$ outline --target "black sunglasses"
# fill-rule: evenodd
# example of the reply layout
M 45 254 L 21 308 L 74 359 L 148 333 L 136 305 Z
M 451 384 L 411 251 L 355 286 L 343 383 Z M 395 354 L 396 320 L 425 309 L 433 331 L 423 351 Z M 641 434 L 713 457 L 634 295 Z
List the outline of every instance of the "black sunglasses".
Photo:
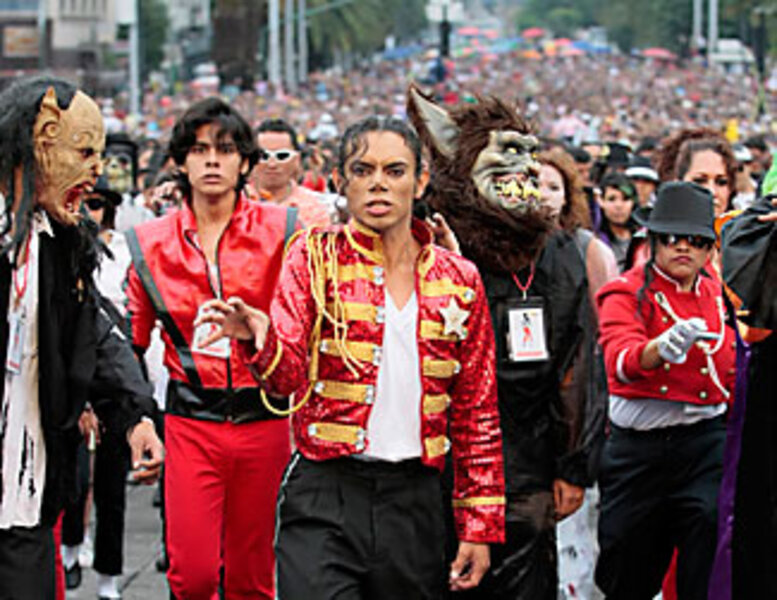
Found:
M 85 202 L 89 210 L 96 211 L 101 209 L 105 207 L 106 203 L 104 199 L 100 197 L 92 197 L 87 199 L 83 202 Z
M 665 246 L 673 246 L 681 241 L 685 241 L 691 246 L 697 249 L 707 249 L 711 248 L 713 244 L 713 240 L 700 235 L 682 234 L 657 234 L 658 239 L 661 244 Z

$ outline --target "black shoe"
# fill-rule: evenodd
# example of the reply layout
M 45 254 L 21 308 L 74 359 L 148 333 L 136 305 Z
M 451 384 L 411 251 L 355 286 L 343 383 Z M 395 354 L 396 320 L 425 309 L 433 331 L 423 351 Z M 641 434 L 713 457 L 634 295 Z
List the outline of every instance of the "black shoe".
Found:
M 155 562 L 155 567 L 158 572 L 165 573 L 169 568 L 169 561 L 166 553 L 163 549 L 157 558 Z
M 98 600 L 121 600 L 121 597 L 117 598 L 119 599 L 114 598 L 111 598 L 103 596 L 100 596 L 99 595 Z
M 77 588 L 80 586 L 82 579 L 82 573 L 80 565 L 77 560 L 72 567 L 64 569 L 65 573 L 65 582 L 67 590 L 72 590 Z

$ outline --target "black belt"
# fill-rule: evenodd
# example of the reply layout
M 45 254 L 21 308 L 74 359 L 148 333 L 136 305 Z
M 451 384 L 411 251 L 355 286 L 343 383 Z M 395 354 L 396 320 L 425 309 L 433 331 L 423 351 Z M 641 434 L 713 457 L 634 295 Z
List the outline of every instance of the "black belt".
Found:
M 175 380 L 170 380 L 167 388 L 166 403 L 166 412 L 172 415 L 208 421 L 242 423 L 253 421 L 286 418 L 274 414 L 267 410 L 262 401 L 258 387 L 229 389 L 192 387 L 185 383 Z
M 726 419 L 725 415 L 718 415 L 714 417 L 704 418 L 692 424 L 681 424 L 644 430 L 640 430 L 629 428 L 624 428 L 610 423 L 611 430 L 621 435 L 637 439 L 665 438 L 670 437 L 682 437 L 688 435 L 693 435 L 708 430 L 725 430 L 726 424 Z
M 439 474 L 438 470 L 424 464 L 420 458 L 408 459 L 395 462 L 369 458 L 357 458 L 353 455 L 320 461 L 311 461 L 302 456 L 303 459 L 317 464 L 322 468 L 335 470 L 344 474 L 369 478 L 379 478 L 396 476 L 401 477 L 408 477 L 418 475 Z

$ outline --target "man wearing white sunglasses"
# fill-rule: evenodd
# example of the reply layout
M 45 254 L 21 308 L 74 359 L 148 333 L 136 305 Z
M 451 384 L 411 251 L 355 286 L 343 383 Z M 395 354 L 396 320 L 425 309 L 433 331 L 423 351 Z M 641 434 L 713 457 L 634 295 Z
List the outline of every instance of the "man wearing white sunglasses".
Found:
M 298 207 L 299 217 L 305 226 L 328 225 L 333 221 L 325 196 L 297 184 L 302 171 L 301 150 L 296 133 L 292 126 L 282 119 L 269 119 L 262 122 L 256 129 L 257 141 L 260 151 L 259 161 L 253 171 L 253 182 L 262 199 L 287 207 Z

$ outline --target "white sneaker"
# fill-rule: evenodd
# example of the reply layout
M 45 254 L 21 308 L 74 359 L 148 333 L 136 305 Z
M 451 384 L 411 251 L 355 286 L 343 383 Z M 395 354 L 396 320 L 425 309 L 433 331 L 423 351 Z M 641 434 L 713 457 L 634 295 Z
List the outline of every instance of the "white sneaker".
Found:
M 78 562 L 82 568 L 91 568 L 94 560 L 93 543 L 89 536 L 85 536 L 84 540 L 80 546 L 78 557 Z

